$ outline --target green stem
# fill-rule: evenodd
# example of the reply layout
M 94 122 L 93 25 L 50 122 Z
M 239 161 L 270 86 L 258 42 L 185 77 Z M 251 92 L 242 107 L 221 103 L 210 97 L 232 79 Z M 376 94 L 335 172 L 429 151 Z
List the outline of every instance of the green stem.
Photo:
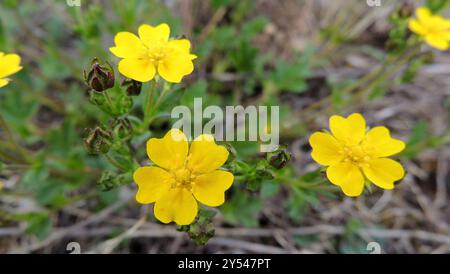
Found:
M 152 114 L 154 107 L 151 105 L 153 105 L 154 97 L 157 85 L 157 84 L 156 80 L 153 80 L 150 85 L 151 85 L 147 93 L 146 94 L 146 99 L 144 105 L 143 104 L 144 121 L 143 126 L 144 124 L 144 130 L 148 130 L 147 129 L 150 124 Z
M 117 168 L 121 170 L 122 170 L 126 171 L 127 169 L 123 167 L 120 163 L 108 154 L 104 154 L 105 158 L 113 165 Z
M 163 89 L 163 90 L 157 100 L 155 104 L 151 110 L 149 115 L 150 117 L 148 123 L 148 125 L 150 125 L 154 117 L 157 112 L 156 112 L 164 101 L 164 100 L 167 96 L 167 94 L 171 91 L 168 89 Z
M 112 109 L 113 107 L 113 102 L 108 92 L 108 90 L 104 90 L 102 93 L 104 96 L 108 104 Z

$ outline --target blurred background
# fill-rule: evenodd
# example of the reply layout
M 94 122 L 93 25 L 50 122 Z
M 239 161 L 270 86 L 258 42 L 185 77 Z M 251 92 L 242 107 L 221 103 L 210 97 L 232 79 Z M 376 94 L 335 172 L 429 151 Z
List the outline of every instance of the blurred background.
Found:
M 383 253 L 450 253 L 449 173 L 450 54 L 423 46 L 417 55 L 406 57 L 401 44 L 410 34 L 405 29 L 403 17 L 414 16 L 414 9 L 424 3 L 420 1 L 382 1 L 339 0 L 164 0 L 81 0 L 81 7 L 67 5 L 73 1 L 53 0 L 3 0 L 0 4 L 0 52 L 21 54 L 23 70 L 12 77 L 12 82 L 0 91 L 0 249 L 0 253 L 70 253 L 73 245 L 81 247 L 81 252 L 117 253 L 370 253 L 369 242 L 377 242 Z M 136 32 L 141 23 L 156 25 L 164 22 L 171 26 L 172 37 L 184 36 L 192 41 L 194 54 L 198 55 L 193 74 L 186 78 L 161 111 L 146 134 L 142 134 L 130 144 L 141 164 L 145 159 L 142 141 L 151 136 L 160 136 L 170 128 L 169 109 L 178 104 L 192 107 L 193 97 L 202 97 L 204 105 L 280 105 L 281 141 L 292 155 L 292 161 L 271 178 L 262 178 L 248 185 L 245 178 L 235 182 L 219 212 L 214 218 L 215 236 L 205 245 L 198 245 L 173 225 L 163 225 L 153 219 L 151 208 L 137 204 L 133 198 L 136 187 L 128 173 L 121 173 L 101 155 L 92 155 L 85 149 L 85 131 L 100 124 L 112 127 L 109 117 L 93 104 L 83 79 L 83 70 L 88 70 L 94 56 L 110 62 L 115 69 L 119 60 L 109 52 L 115 34 L 120 31 Z M 327 128 L 330 114 L 348 115 L 354 112 L 363 113 L 369 126 L 383 125 L 390 128 L 393 136 L 407 142 L 407 148 L 399 157 L 408 173 L 392 192 L 375 188 L 358 198 L 348 198 L 328 182 L 311 158 L 308 137 L 315 131 Z M 250 165 L 254 165 L 266 155 L 260 154 L 256 143 L 235 143 L 236 157 Z M 142 114 L 137 107 L 144 101 L 142 95 L 131 97 L 125 95 L 116 99 L 128 102 L 118 115 L 130 113 L 138 117 Z M 116 90 L 123 78 L 116 70 Z M 150 216 L 145 223 L 137 221 L 146 213 Z M 442 14 L 450 18 L 448 7 Z

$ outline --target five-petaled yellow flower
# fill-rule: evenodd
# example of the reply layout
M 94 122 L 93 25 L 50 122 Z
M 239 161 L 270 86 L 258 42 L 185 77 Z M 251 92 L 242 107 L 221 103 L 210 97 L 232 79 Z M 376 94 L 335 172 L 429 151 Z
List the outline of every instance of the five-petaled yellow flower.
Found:
M 394 181 L 402 179 L 404 175 L 404 170 L 401 164 L 393 160 L 386 157 L 399 153 L 405 148 L 405 142 L 391 138 L 389 130 L 385 127 L 381 126 L 375 127 L 366 132 L 366 122 L 361 114 L 355 113 L 345 118 L 334 114 L 329 121 L 331 133 L 321 132 L 316 132 L 310 137 L 309 141 L 313 149 L 311 155 L 314 160 L 322 165 L 327 166 L 326 173 L 329 180 L 334 184 L 340 187 L 347 196 L 353 197 L 358 196 L 362 193 L 365 183 L 365 178 L 384 189 L 394 189 Z
M 2 52 L 0 52 L 0 88 L 6 86 L 9 82 L 10 81 L 7 77 L 20 71 L 22 68 L 20 65 L 21 59 L 19 55 L 15 54 L 6 54 Z
M 219 206 L 224 203 L 225 191 L 232 186 L 234 178 L 232 173 L 219 169 L 227 160 L 229 153 L 225 147 L 216 144 L 212 135 L 201 135 L 194 140 L 189 147 L 187 139 L 183 132 L 178 129 L 171 129 L 162 139 L 152 138 L 147 143 L 147 155 L 154 164 L 153 166 L 141 167 L 136 170 L 133 177 L 139 188 L 136 197 L 137 202 L 144 204 L 154 203 L 154 216 L 163 223 L 169 223 L 173 221 L 179 225 L 187 225 L 193 222 L 197 214 L 198 208 L 197 201 L 211 207 Z
M 177 83 L 181 82 L 183 77 L 190 74 L 194 69 L 193 61 L 197 56 L 190 53 L 191 45 L 189 40 L 185 39 L 177 39 L 169 40 L 170 34 L 170 27 L 166 24 L 161 24 L 155 27 L 144 24 L 139 27 L 138 31 L 139 37 L 129 32 L 119 32 L 115 37 L 115 47 L 111 47 L 110 51 L 119 58 L 124 58 L 119 62 L 118 69 L 122 75 L 140 82 L 146 82 L 152 80 L 157 73 L 168 82 Z
M 409 19 L 409 29 L 414 32 L 420 36 L 431 46 L 437 49 L 441 50 L 445 50 L 449 49 L 450 45 L 450 21 L 438 15 L 433 15 L 429 9 L 425 7 L 421 7 L 416 10 L 416 15 L 417 19 Z

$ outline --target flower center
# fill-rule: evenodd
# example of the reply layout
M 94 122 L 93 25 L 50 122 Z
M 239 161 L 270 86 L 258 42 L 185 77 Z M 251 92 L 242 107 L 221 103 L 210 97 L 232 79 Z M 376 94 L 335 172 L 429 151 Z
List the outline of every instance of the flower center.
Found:
M 194 183 L 195 175 L 193 175 L 191 171 L 184 167 L 173 172 L 172 175 L 174 179 L 174 183 L 172 184 L 172 188 L 185 188 L 190 191 L 191 190 Z
M 156 66 L 157 66 L 162 63 L 168 54 L 168 50 L 167 43 L 162 41 L 150 46 L 145 45 L 146 50 L 145 57 L 147 59 Z
M 360 144 L 352 145 L 344 144 L 340 150 L 339 149 L 338 153 L 344 156 L 343 159 L 344 162 L 350 162 L 360 167 L 360 168 L 369 166 L 369 163 L 372 158 L 368 150 Z

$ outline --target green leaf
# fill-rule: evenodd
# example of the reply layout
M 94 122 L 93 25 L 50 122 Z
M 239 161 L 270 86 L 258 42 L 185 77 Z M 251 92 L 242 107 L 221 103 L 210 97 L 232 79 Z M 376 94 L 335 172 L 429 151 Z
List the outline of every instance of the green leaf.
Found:
M 269 180 L 271 181 L 265 181 L 262 183 L 260 195 L 261 199 L 265 199 L 270 198 L 276 195 L 280 190 L 280 183 L 275 181 Z
M 247 227 L 258 227 L 258 215 L 262 207 L 262 203 L 259 197 L 254 197 L 250 196 L 247 192 L 240 190 L 241 191 L 234 192 L 232 198 L 228 201 L 221 207 L 221 211 L 226 221 L 235 225 L 241 225 Z
M 27 221 L 27 226 L 25 231 L 27 234 L 34 235 L 41 240 L 45 239 L 51 231 L 52 227 L 52 221 L 48 212 L 30 212 L 28 213 L 18 214 L 14 217 L 18 220 Z
M 449 4 L 450 6 L 450 0 L 427 0 L 426 2 L 426 6 L 434 13 L 439 13 L 439 12 L 444 10 Z
M 310 67 L 310 63 L 312 55 L 314 51 L 312 47 L 308 47 L 306 51 L 302 54 L 297 54 L 293 61 L 289 62 L 279 58 L 275 65 L 275 69 L 274 70 L 269 77 L 270 80 L 275 87 L 279 91 L 287 91 L 295 93 L 300 93 L 306 90 L 307 87 L 306 80 L 311 74 Z

